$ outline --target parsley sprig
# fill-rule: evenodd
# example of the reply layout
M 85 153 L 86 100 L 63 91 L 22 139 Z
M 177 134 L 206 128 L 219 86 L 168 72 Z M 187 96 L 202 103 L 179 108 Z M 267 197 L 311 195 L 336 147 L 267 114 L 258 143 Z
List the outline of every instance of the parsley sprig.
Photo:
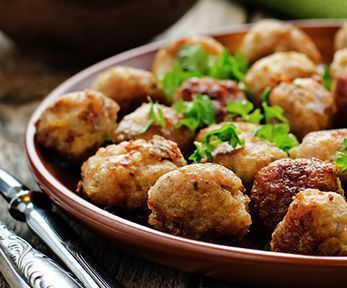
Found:
M 150 105 L 149 114 L 149 118 L 143 127 L 140 132 L 141 134 L 146 132 L 152 124 L 156 124 L 159 125 L 164 128 L 166 125 L 166 124 L 163 112 L 158 103 L 159 102 L 155 102 L 155 104 L 150 97 L 147 98 Z
M 330 91 L 332 87 L 332 79 L 330 71 L 328 66 L 326 65 L 325 65 L 322 71 L 322 72 L 321 76 L 323 81 L 323 85 L 326 89 Z
M 226 48 L 219 56 L 210 55 L 206 52 L 201 44 L 189 44 L 182 47 L 179 52 L 175 63 L 172 69 L 163 75 L 161 79 L 161 85 L 165 93 L 170 100 L 172 100 L 174 92 L 181 86 L 183 82 L 190 78 L 195 77 L 209 76 L 214 78 L 223 79 L 233 79 L 239 82 L 241 82 L 244 78 L 248 68 L 248 63 L 245 56 L 242 52 L 237 52 L 233 57 Z
M 343 147 L 341 151 L 337 152 L 337 157 L 335 163 L 337 167 L 338 168 L 340 173 L 343 173 L 347 171 L 347 139 L 346 137 L 343 141 Z
M 216 111 L 213 104 L 212 100 L 206 95 L 197 95 L 192 101 L 186 102 L 180 99 L 175 103 L 174 107 L 176 111 L 183 114 L 185 118 L 180 121 L 174 128 L 178 128 L 182 126 L 187 126 L 193 133 L 196 129 L 205 127 L 210 125 L 216 123 Z
M 201 143 L 196 141 L 194 142 L 196 149 L 193 154 L 188 158 L 194 162 L 199 162 L 205 157 L 211 161 L 213 157 L 212 154 L 213 152 L 221 143 L 226 142 L 234 148 L 238 145 L 243 146 L 245 141 L 239 137 L 240 132 L 237 130 L 236 126 L 230 123 L 225 123 L 221 128 L 211 131 L 205 135 Z
M 236 100 L 229 102 L 227 105 L 227 110 L 230 114 L 230 118 L 234 118 L 239 117 L 246 121 L 246 122 L 255 123 L 260 123 L 260 122 L 264 117 L 261 112 L 259 108 L 258 108 L 254 110 L 254 106 L 250 101 L 246 100 Z

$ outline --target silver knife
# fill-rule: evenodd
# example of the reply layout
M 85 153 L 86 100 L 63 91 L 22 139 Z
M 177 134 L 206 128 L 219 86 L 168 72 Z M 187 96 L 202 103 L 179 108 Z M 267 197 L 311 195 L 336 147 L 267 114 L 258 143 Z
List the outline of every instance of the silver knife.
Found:
M 8 283 L 11 287 L 16 288 L 20 287 L 27 288 L 69 287 L 76 288 L 83 288 L 70 275 L 57 265 L 54 261 L 35 249 L 27 242 L 8 229 L 4 224 L 0 222 L 0 270 Z
M 16 219 L 21 221 L 25 221 L 28 225 L 51 249 L 80 281 L 86 288 L 123 288 L 124 286 L 119 282 L 108 277 L 83 250 L 76 234 L 66 222 L 57 214 L 50 210 L 50 202 L 43 193 L 31 191 L 20 182 L 13 176 L 0 168 L 0 192 L 5 199 L 9 202 L 9 209 L 12 216 Z

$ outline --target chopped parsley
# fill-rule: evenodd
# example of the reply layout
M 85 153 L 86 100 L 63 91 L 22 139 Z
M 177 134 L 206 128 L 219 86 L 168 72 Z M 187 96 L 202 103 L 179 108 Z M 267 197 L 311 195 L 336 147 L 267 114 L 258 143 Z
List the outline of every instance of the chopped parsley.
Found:
M 260 122 L 263 118 L 263 116 L 261 112 L 258 108 L 254 110 L 254 106 L 250 101 L 246 100 L 236 100 L 229 102 L 227 105 L 227 110 L 230 114 L 230 116 L 232 119 L 236 117 L 241 117 L 244 121 L 252 123 L 260 123 Z
M 265 102 L 263 102 L 262 105 L 264 113 L 266 123 L 270 123 L 273 121 L 271 120 L 276 120 L 282 123 L 288 123 L 288 121 L 284 115 L 284 111 L 282 107 L 278 106 L 270 106 Z
M 321 75 L 323 81 L 323 85 L 326 89 L 330 91 L 332 87 L 332 79 L 330 71 L 328 66 L 326 65 L 325 65 Z
M 211 131 L 205 135 L 201 143 L 196 141 L 194 142 L 196 149 L 193 154 L 188 158 L 194 162 L 200 162 L 204 157 L 211 161 L 212 159 L 212 155 L 213 151 L 217 148 L 220 143 L 226 142 L 234 148 L 238 145 L 243 146 L 245 142 L 243 139 L 239 138 L 240 133 L 234 125 L 229 123 L 225 123 L 221 128 Z
M 289 133 L 290 131 L 289 125 L 286 123 L 283 123 L 279 124 L 265 124 L 259 127 L 256 131 L 256 135 L 261 138 L 265 139 L 274 144 L 279 148 L 286 152 L 287 152 L 292 148 L 298 145 L 299 143 L 296 137 L 291 133 Z
M 337 167 L 338 168 L 340 173 L 343 173 L 347 171 L 347 153 L 345 153 L 347 150 L 347 139 L 346 137 L 343 141 L 343 147 L 340 152 L 337 152 L 337 157 L 335 163 Z
M 264 103 L 264 102 L 267 103 L 268 103 L 269 97 L 271 93 L 271 89 L 268 85 L 263 91 L 261 95 L 260 96 L 261 101 Z
M 164 127 L 167 125 L 166 124 L 163 112 L 158 103 L 156 102 L 154 103 L 151 98 L 148 97 L 148 101 L 150 105 L 149 116 L 149 118 L 143 127 L 140 132 L 141 134 L 147 131 L 152 124 L 156 124 L 162 126 L 160 127 Z
M 193 133 L 196 129 L 208 126 L 212 124 L 216 123 L 216 111 L 213 104 L 212 100 L 206 95 L 197 95 L 192 101 L 186 102 L 181 99 L 178 100 L 173 107 L 178 112 L 183 114 L 185 118 L 180 121 L 175 127 L 176 128 L 183 126 L 188 127 Z

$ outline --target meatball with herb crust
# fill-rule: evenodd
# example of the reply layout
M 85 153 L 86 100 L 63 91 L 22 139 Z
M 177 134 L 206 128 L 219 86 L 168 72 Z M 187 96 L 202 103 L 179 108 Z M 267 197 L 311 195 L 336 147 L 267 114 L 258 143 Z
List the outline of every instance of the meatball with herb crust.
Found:
M 192 146 L 194 134 L 186 126 L 175 127 L 184 116 L 176 112 L 173 108 L 158 104 L 149 104 L 145 103 L 133 112 L 127 115 L 121 120 L 112 137 L 115 143 L 119 143 L 123 141 L 138 139 L 143 139 L 147 140 L 152 138 L 155 135 L 162 136 L 177 143 L 181 150 L 185 151 Z M 163 115 L 162 123 L 150 123 L 151 119 L 150 111 L 152 106 L 155 109 L 159 109 L 162 111 Z M 158 111 L 153 113 L 158 114 Z
M 342 195 L 332 192 L 324 192 L 314 189 L 307 189 L 297 194 L 291 204 L 285 217 L 278 225 L 272 235 L 272 239 L 270 245 L 272 251 L 300 254 L 328 256 L 347 256 L 347 203 Z
M 205 36 L 193 36 L 189 37 L 186 37 L 175 41 L 168 45 L 169 46 L 160 50 L 156 53 L 152 67 L 152 72 L 158 77 L 159 77 L 172 69 L 173 67 L 179 52 L 182 47 L 186 45 L 196 44 L 200 44 L 207 53 L 211 55 L 217 56 L 222 53 L 224 49 L 223 45 L 211 37 Z
M 63 95 L 44 111 L 36 123 L 36 133 L 35 138 L 38 144 L 57 153 L 66 160 L 73 163 L 82 163 L 87 157 L 91 155 L 109 138 L 116 127 L 117 114 L 119 110 L 118 104 L 101 93 L 91 90 L 87 90 L 82 92 L 75 92 Z
M 249 89 L 254 98 L 253 99 L 256 104 L 260 104 L 261 101 L 260 96 L 266 87 L 273 87 L 283 80 L 294 79 L 300 77 L 310 77 L 316 74 L 316 65 L 304 54 L 293 52 L 277 52 L 261 59 L 254 63 L 248 71 L 245 78 L 245 83 Z
M 176 144 L 159 136 L 154 136 L 152 140 L 147 141 L 140 139 L 135 141 L 123 142 L 117 145 L 113 144 L 104 148 L 100 148 L 96 154 L 88 159 L 82 166 L 82 178 L 78 185 L 77 192 L 97 204 L 112 207 L 122 208 L 128 211 L 146 211 L 147 194 L 148 190 L 157 180 L 161 176 L 166 173 L 176 169 L 187 164 Z
M 220 165 L 214 164 L 192 164 L 178 169 L 168 173 L 159 178 L 155 185 L 149 190 L 148 197 L 148 206 L 151 211 L 149 222 L 154 228 L 176 235 L 182 236 L 194 239 L 201 239 L 210 241 L 215 240 L 239 240 L 246 234 L 251 223 L 251 217 L 248 211 L 249 198 L 245 194 L 245 190 L 240 179 L 234 173 Z
M 245 54 L 248 60 L 252 61 L 252 62 L 275 52 L 286 51 L 296 51 L 307 55 L 310 59 L 316 63 L 320 63 L 321 57 L 320 53 L 313 41 L 304 31 L 288 23 L 285 23 L 278 20 L 268 19 L 257 22 L 245 36 L 242 43 L 241 49 Z
M 120 66 L 114 66 L 100 73 L 92 85 L 92 89 L 103 93 L 114 100 L 120 105 L 122 115 L 126 114 L 134 110 L 144 102 L 145 102 L 148 96 L 155 100 L 164 101 L 165 97 L 159 88 L 158 82 L 155 76 L 151 72 L 144 70 L 130 67 Z
M 297 78 L 291 82 L 282 82 L 272 90 L 269 96 L 269 103 L 274 106 L 276 105 L 282 107 L 284 111 L 284 115 L 288 120 L 292 132 L 300 138 L 304 137 L 309 132 L 321 130 L 329 128 L 331 125 L 333 117 L 336 111 L 336 107 L 333 95 L 329 91 L 324 88 L 322 84 L 311 78 Z
M 219 164 L 233 171 L 242 180 L 243 184 L 247 187 L 251 186 L 255 175 L 259 170 L 276 160 L 287 157 L 287 153 L 277 147 L 268 141 L 260 138 L 255 135 L 255 130 L 261 125 L 244 122 L 231 122 L 231 124 L 235 125 L 240 133 L 240 138 L 246 141 L 245 142 L 244 146 L 238 146 L 234 148 L 227 143 L 222 143 L 213 151 L 212 156 L 213 157 L 212 162 Z M 197 136 L 196 140 L 200 142 L 202 141 L 204 136 L 209 132 L 220 128 L 226 123 L 222 123 L 213 125 L 201 130 Z
M 203 77 L 201 78 L 191 78 L 184 82 L 181 86 L 176 92 L 174 96 L 174 102 L 176 102 L 180 99 L 187 101 L 192 101 L 196 96 L 201 95 L 205 95 L 209 96 L 212 100 L 217 113 L 218 120 L 223 121 L 228 113 L 226 107 L 229 102 L 238 99 L 242 100 L 246 100 L 246 96 L 244 92 L 239 88 L 237 82 L 230 80 L 221 80 L 215 79 L 208 77 Z
M 344 193 L 339 180 L 336 167 L 330 163 L 315 159 L 280 159 L 263 168 L 255 175 L 254 184 L 250 194 L 252 211 L 255 218 L 259 223 L 270 231 L 273 231 L 277 224 L 283 219 L 286 214 L 293 197 L 299 192 L 309 188 L 316 189 L 323 191 L 332 191 L 342 194 Z

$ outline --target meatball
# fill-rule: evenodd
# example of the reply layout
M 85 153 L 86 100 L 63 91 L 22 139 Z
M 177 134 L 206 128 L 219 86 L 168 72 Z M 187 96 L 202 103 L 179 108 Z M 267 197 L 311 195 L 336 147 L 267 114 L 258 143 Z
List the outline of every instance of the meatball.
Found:
M 333 60 L 330 66 L 330 69 L 333 77 L 337 77 L 341 75 L 346 74 L 347 70 L 347 48 L 345 48 L 335 52 L 334 55 Z
M 244 194 L 245 190 L 240 179 L 234 173 L 220 165 L 212 164 L 192 164 L 168 173 L 159 178 L 155 185 L 150 188 L 148 195 L 148 206 L 151 211 L 149 218 L 149 222 L 154 228 L 174 234 L 194 239 L 211 240 L 239 240 L 248 232 L 248 228 L 251 224 L 251 217 L 248 211 L 249 197 Z
M 233 171 L 236 175 L 242 179 L 243 184 L 247 187 L 251 186 L 255 175 L 259 170 L 276 160 L 287 157 L 287 153 L 277 147 L 268 141 L 255 136 L 254 132 L 259 125 L 249 123 L 237 122 L 233 122 L 240 132 L 240 138 L 245 139 L 245 146 L 233 148 L 227 143 L 222 143 L 213 151 L 212 156 L 213 157 L 212 162 L 219 164 Z M 212 125 L 205 129 L 201 130 L 197 137 L 196 141 L 202 141 L 203 137 L 209 132 L 219 128 L 225 123 L 219 123 L 221 124 Z
M 142 211 L 146 209 L 147 193 L 149 189 L 157 180 L 161 176 L 166 173 L 186 164 L 186 162 L 176 144 L 159 136 L 154 136 L 152 140 L 146 141 L 142 139 L 128 142 L 123 142 L 117 145 L 113 144 L 104 148 L 100 148 L 96 154 L 88 159 L 82 166 L 82 178 L 78 185 L 77 192 L 93 202 L 99 205 L 121 208 L 127 211 Z
M 142 138 L 143 139 L 151 139 L 153 135 L 159 135 L 164 137 L 177 143 L 182 150 L 186 150 L 192 147 L 194 134 L 186 127 L 182 126 L 179 128 L 174 127 L 183 117 L 182 115 L 176 112 L 173 108 L 157 104 L 163 112 L 164 117 L 165 127 L 163 127 L 158 124 L 153 123 L 144 133 L 143 130 L 146 124 L 150 119 L 149 110 L 150 112 L 150 104 L 144 104 L 130 114 L 127 115 L 120 121 L 118 126 L 113 135 L 113 140 L 115 143 L 119 143 L 123 141 Z
M 159 50 L 155 56 L 152 68 L 153 73 L 158 76 L 162 75 L 167 72 L 171 70 L 175 62 L 179 52 L 182 47 L 186 45 L 194 44 L 198 44 L 202 45 L 203 49 L 209 54 L 217 56 L 224 51 L 224 46 L 214 39 L 210 37 L 206 36 L 193 36 L 189 37 L 183 38 L 173 42 L 167 47 L 163 49 Z
M 76 163 L 80 163 L 97 150 L 112 133 L 116 127 L 117 112 L 120 110 L 118 104 L 111 99 L 98 92 L 90 90 L 80 92 L 76 92 L 63 95 L 44 111 L 36 123 L 36 139 L 37 143 L 48 149 L 57 153 L 66 160 Z
M 97 78 L 92 85 L 92 89 L 102 92 L 107 96 L 115 100 L 121 106 L 121 113 L 126 114 L 132 111 L 143 102 L 145 102 L 148 96 L 155 100 L 159 100 L 164 101 L 164 95 L 159 88 L 157 78 L 150 72 L 145 70 L 128 67 L 116 66 L 117 67 L 112 67 L 99 74 Z
M 307 55 L 310 59 L 316 63 L 320 63 L 321 57 L 320 53 L 310 37 L 300 29 L 290 24 L 275 20 L 263 20 L 256 23 L 243 39 L 241 49 L 250 61 L 255 61 L 274 52 L 287 51 L 296 51 Z
M 317 159 L 280 159 L 263 168 L 255 175 L 254 184 L 250 193 L 251 203 L 254 215 L 260 224 L 272 232 L 276 226 L 284 217 L 291 202 L 293 197 L 299 192 L 308 188 L 317 189 L 324 191 L 332 191 L 344 194 L 340 182 L 337 176 L 337 171 L 334 165 Z
M 325 129 L 330 127 L 336 108 L 334 99 L 330 91 L 326 90 L 322 85 L 322 84 L 311 78 L 296 78 L 292 83 L 282 82 L 272 90 L 268 100 L 271 105 L 277 105 L 283 108 L 285 117 L 288 119 L 290 126 L 292 132 L 300 138 L 304 137 L 308 133 L 314 131 Z
M 309 77 L 316 74 L 316 66 L 306 55 L 295 52 L 278 52 L 258 60 L 252 65 L 245 78 L 245 82 L 253 96 L 256 104 L 260 104 L 260 96 L 266 87 L 275 87 L 282 79 L 292 79 L 300 77 Z
M 337 32 L 335 36 L 334 47 L 335 45 L 335 50 L 339 50 L 345 48 L 347 48 L 347 23 L 344 23 L 344 24 Z
M 334 129 L 336 130 L 331 130 L 312 132 L 306 135 L 303 139 L 302 143 L 298 146 L 290 150 L 290 158 L 315 158 L 333 163 L 335 162 L 337 152 L 342 150 L 343 146 L 343 141 L 347 136 L 347 129 Z M 342 180 L 347 181 L 347 172 L 339 175 Z
M 284 219 L 278 225 L 272 235 L 271 248 L 272 251 L 311 255 L 334 256 L 347 256 L 347 204 L 343 196 L 333 192 L 324 192 L 314 189 L 307 189 L 297 194 L 292 202 Z
M 241 90 L 236 82 L 231 80 L 219 80 L 208 77 L 204 77 L 202 78 L 192 78 L 184 82 L 174 95 L 174 103 L 181 99 L 185 101 L 190 101 L 198 95 L 208 95 L 212 100 L 217 112 L 218 120 L 223 121 L 227 114 L 226 105 L 231 101 L 236 99 L 247 100 L 245 93 Z

